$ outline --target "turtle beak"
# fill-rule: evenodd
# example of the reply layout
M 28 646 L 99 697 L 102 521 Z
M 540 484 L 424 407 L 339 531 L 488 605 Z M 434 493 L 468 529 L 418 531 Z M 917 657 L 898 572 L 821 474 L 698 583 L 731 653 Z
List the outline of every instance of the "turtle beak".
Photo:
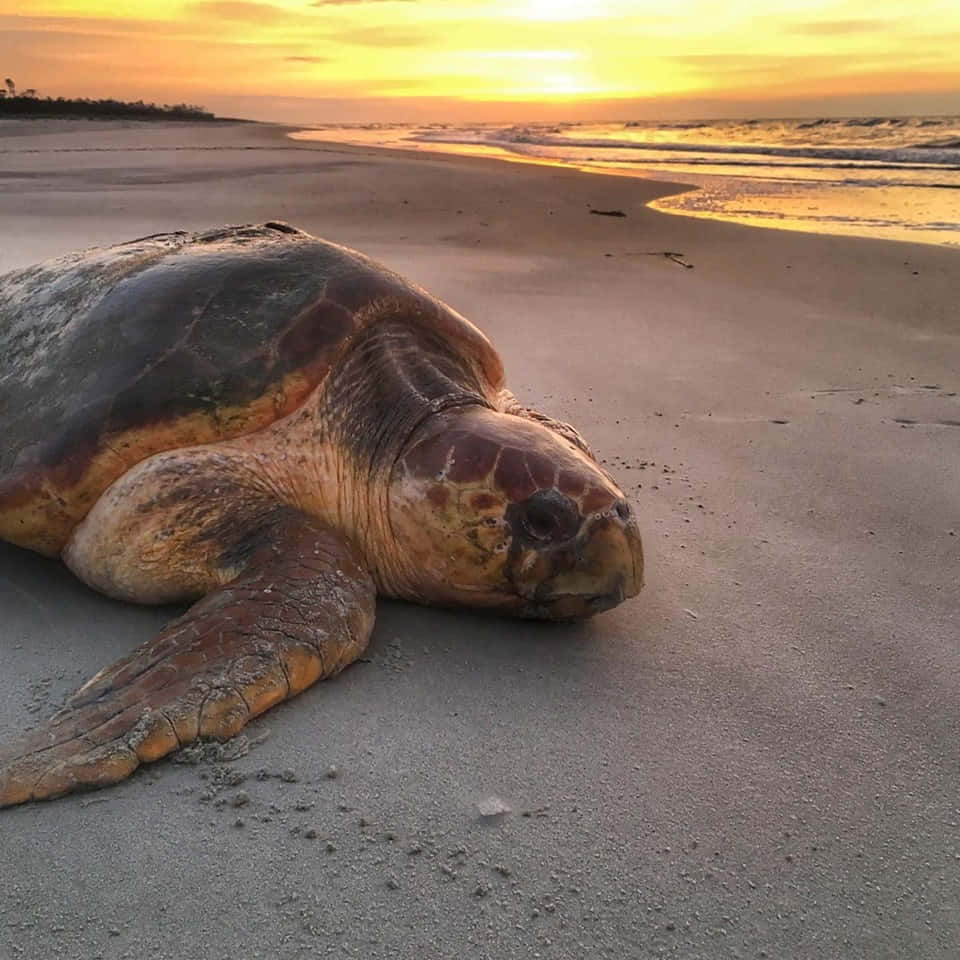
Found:
M 622 500 L 598 518 L 592 518 L 585 523 L 578 540 L 575 563 L 565 569 L 561 557 L 556 572 L 549 582 L 549 591 L 554 595 L 567 596 L 574 605 L 576 600 L 582 602 L 583 610 L 573 616 L 588 616 L 611 609 L 626 599 L 636 596 L 643 586 L 643 560 L 642 543 L 634 514 L 626 500 Z
M 565 620 L 587 617 L 613 608 L 625 600 L 638 594 L 643 584 L 643 555 L 641 539 L 633 510 L 625 499 L 619 499 L 609 508 L 584 520 L 576 536 L 566 542 L 532 551 L 519 560 L 520 576 L 514 578 L 521 594 L 529 601 L 525 613 L 530 616 Z

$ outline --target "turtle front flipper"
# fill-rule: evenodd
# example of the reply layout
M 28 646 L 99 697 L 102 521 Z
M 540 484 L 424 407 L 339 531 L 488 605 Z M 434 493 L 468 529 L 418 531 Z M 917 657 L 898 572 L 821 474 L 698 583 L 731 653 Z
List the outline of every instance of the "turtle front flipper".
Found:
M 363 653 L 374 621 L 375 589 L 371 578 L 346 539 L 298 511 L 280 506 L 233 580 L 211 591 L 152 640 L 90 680 L 51 721 L 0 748 L 0 807 L 113 784 L 129 776 L 141 763 L 151 762 L 199 738 L 230 739 L 251 719 L 316 682 L 337 673 Z

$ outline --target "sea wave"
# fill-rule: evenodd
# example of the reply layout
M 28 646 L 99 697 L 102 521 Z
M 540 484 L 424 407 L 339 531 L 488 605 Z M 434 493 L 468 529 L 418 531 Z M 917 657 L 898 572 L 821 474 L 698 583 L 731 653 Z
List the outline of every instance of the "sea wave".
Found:
M 642 153 L 671 153 L 675 162 L 696 162 L 699 155 L 728 156 L 845 161 L 858 164 L 921 165 L 925 168 L 960 169 L 960 139 L 896 147 L 792 146 L 757 143 L 697 143 L 677 141 L 656 142 L 607 137 L 581 137 L 557 136 L 557 128 L 546 131 L 541 128 L 514 127 L 494 131 L 476 132 L 457 137 L 455 142 L 508 146 L 518 145 L 570 149 L 615 150 Z M 446 133 L 419 132 L 410 139 L 425 142 L 439 142 L 450 141 Z M 688 154 L 689 158 L 683 158 L 678 154 Z
M 885 126 L 896 127 L 907 125 L 914 123 L 914 118 L 898 118 L 871 117 L 867 118 L 821 118 L 797 123 L 797 129 L 813 129 L 825 126 L 861 127 L 868 128 Z M 935 119 L 926 123 L 939 123 Z
M 676 122 L 672 123 L 662 122 L 652 124 L 648 121 L 627 121 L 624 125 L 625 128 L 648 128 L 652 127 L 662 130 L 694 130 L 707 128 L 712 125 L 704 122 Z
M 932 149 L 955 150 L 960 150 L 960 138 L 914 144 L 911 148 L 925 150 Z
M 901 173 L 919 171 L 960 172 L 960 166 L 883 164 L 834 163 L 830 164 L 795 162 L 780 164 L 740 159 L 721 159 L 703 157 L 677 158 L 672 159 L 672 165 L 677 168 L 731 168 L 739 171 L 736 175 L 751 176 L 751 170 L 783 170 L 782 180 L 793 180 L 789 172 L 795 170 L 820 171 L 826 175 L 816 179 L 821 182 L 838 182 L 868 186 L 908 186 L 914 188 L 960 189 L 960 183 L 943 182 L 924 180 L 902 180 L 892 179 L 888 176 L 871 179 L 860 176 L 836 179 L 828 175 L 832 171 L 860 171 L 882 173 L 888 171 Z M 586 162 L 634 166 L 664 167 L 668 165 L 666 161 L 656 158 L 623 158 L 587 157 Z

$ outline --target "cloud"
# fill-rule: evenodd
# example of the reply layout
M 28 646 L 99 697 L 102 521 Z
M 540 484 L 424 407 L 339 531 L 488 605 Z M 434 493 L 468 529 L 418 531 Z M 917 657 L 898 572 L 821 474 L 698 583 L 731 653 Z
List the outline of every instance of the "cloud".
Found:
M 893 20 L 873 19 L 804 22 L 789 27 L 789 32 L 796 34 L 818 36 L 838 36 L 865 33 L 876 33 L 891 29 L 895 24 Z
M 302 56 L 293 55 L 282 58 L 287 62 L 293 62 L 319 64 L 330 62 L 330 58 L 321 56 Z
M 199 14 L 225 20 L 264 24 L 277 22 L 290 19 L 290 12 L 274 5 L 253 0 L 200 0 L 189 5 L 189 10 Z
M 812 70 L 834 69 L 848 63 L 850 59 L 848 54 L 786 55 L 701 54 L 665 57 L 667 61 L 716 77 L 743 78 L 760 75 L 778 74 L 782 72 L 808 72 Z
M 327 6 L 352 5 L 391 2 L 416 2 L 416 0 L 314 0 L 312 5 L 320 7 Z
M 691 54 L 668 56 L 664 58 L 672 62 L 681 63 L 697 66 L 701 65 L 709 67 L 729 67 L 749 69 L 760 67 L 783 66 L 799 61 L 808 62 L 828 62 L 833 61 L 848 62 L 850 58 L 846 53 L 811 55 L 797 54 L 756 54 L 726 53 L 708 54 Z
M 432 35 L 425 32 L 395 27 L 366 27 L 327 35 L 330 39 L 350 45 L 385 48 L 414 47 L 422 46 L 433 39 Z M 384 0 L 374 0 L 374 2 L 384 2 Z
M 25 35 L 64 34 L 95 36 L 155 36 L 159 33 L 166 35 L 194 35 L 210 28 L 198 28 L 196 24 L 166 20 L 132 20 L 92 17 L 27 16 L 18 14 L 0 15 L 0 37 L 8 39 L 11 31 L 22 31 Z

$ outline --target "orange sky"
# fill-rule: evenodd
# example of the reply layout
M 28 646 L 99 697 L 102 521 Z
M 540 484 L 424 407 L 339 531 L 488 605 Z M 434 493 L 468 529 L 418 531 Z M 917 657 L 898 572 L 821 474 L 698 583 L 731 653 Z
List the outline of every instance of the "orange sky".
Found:
M 588 117 L 960 112 L 960 4 L 954 0 L 833 0 L 779 0 L 767 5 L 750 0 L 253 0 L 136 0 L 0 0 L 0 72 L 42 93 L 199 102 L 222 112 L 275 119 L 496 119 L 511 115 Z

